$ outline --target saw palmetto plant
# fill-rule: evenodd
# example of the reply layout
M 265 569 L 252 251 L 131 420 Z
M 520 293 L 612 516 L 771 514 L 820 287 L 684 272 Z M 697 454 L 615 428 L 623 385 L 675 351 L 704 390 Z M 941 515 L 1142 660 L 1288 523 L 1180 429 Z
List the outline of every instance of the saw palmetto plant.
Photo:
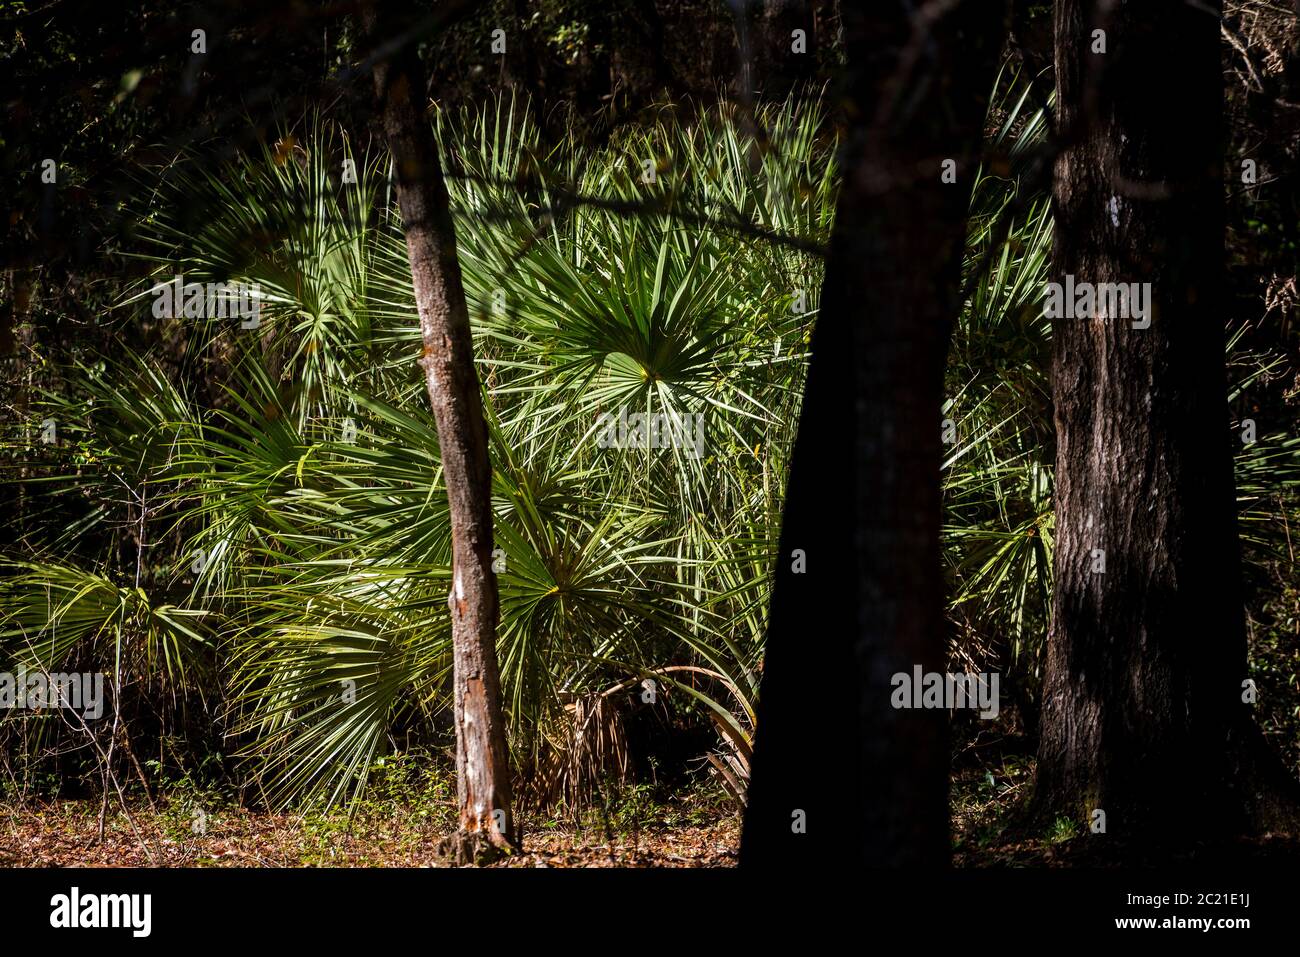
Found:
M 120 645 L 123 686 L 153 685 L 180 700 L 208 693 L 249 791 L 276 804 L 340 800 L 361 791 L 376 760 L 410 734 L 435 736 L 448 720 L 450 531 L 435 428 L 422 395 L 409 268 L 381 157 L 354 156 L 346 136 L 314 120 L 218 170 L 182 160 L 150 174 L 145 229 L 156 251 L 110 322 L 148 316 L 157 282 L 238 283 L 257 291 L 258 320 L 159 318 L 186 347 L 170 353 L 106 357 L 69 372 L 67 388 L 46 396 L 35 421 L 53 417 L 64 431 L 50 467 L 32 481 L 33 506 L 61 513 L 49 536 L 16 549 L 5 580 L 4 655 L 39 654 L 43 662 L 104 657 L 103 640 Z M 756 252 L 749 242 L 664 213 L 638 218 L 564 198 L 595 193 L 614 203 L 640 195 L 641 155 L 663 161 L 655 187 L 696 210 L 824 242 L 829 226 L 832 140 L 815 103 L 782 105 L 765 113 L 777 145 L 757 172 L 731 118 L 709 113 L 692 126 L 670 118 L 591 156 L 542 149 L 525 105 L 507 100 L 486 111 L 437 118 L 458 221 L 460 254 L 477 337 L 491 445 L 500 612 L 498 649 L 511 742 L 520 768 L 575 767 L 593 721 L 607 738 L 619 724 L 604 688 L 667 668 L 703 666 L 753 696 L 767 578 L 764 544 L 774 533 L 821 267 L 817 256 L 793 248 Z M 601 448 L 593 437 L 600 414 L 622 411 L 700 417 L 703 447 Z M 706 696 L 702 683 L 663 678 L 664 694 L 685 706 Z M 691 180 L 673 181 L 671 154 L 697 157 Z
M 277 805 L 340 801 L 361 794 L 378 759 L 413 740 L 444 741 L 450 711 L 450 528 L 436 430 L 423 393 L 414 292 L 384 155 L 356 153 L 342 130 L 314 118 L 218 168 L 180 158 L 163 170 L 142 171 L 149 256 L 109 322 L 150 321 L 153 285 L 167 280 L 236 283 L 258 290 L 258 320 L 158 318 L 171 349 L 95 357 L 61 371 L 62 387 L 39 397 L 8 451 L 22 466 L 27 511 L 23 534 L 7 548 L 0 590 L 0 662 L 94 667 L 112 674 L 126 725 L 174 731 L 189 709 L 203 711 L 249 794 Z M 490 443 L 500 610 L 498 650 L 510 743 L 539 800 L 588 800 L 595 779 L 630 775 L 620 707 L 650 680 L 667 707 L 716 729 L 715 776 L 737 802 L 745 799 L 772 565 L 807 356 L 834 209 L 836 138 L 818 99 L 801 97 L 759 108 L 760 145 L 731 107 L 689 116 L 666 112 L 592 150 L 547 142 L 521 99 L 436 116 L 476 344 Z M 955 658 L 976 664 L 1000 657 L 1032 677 L 1046 632 L 1052 563 L 1050 329 L 1040 307 L 1051 243 L 1050 209 L 1027 156 L 1046 128 L 1021 74 L 999 78 L 996 141 L 1005 158 L 987 165 L 976 188 L 967 253 L 968 297 L 956 328 L 948 377 L 945 558 L 950 572 Z M 1264 437 L 1240 453 L 1240 489 L 1251 554 L 1277 556 L 1277 513 L 1296 506 L 1297 444 Z M 601 447 L 596 438 L 602 415 L 698 416 L 703 446 Z M 1241 363 L 1241 379 L 1267 369 L 1268 357 Z M 37 438 L 44 421 L 57 423 L 57 443 Z

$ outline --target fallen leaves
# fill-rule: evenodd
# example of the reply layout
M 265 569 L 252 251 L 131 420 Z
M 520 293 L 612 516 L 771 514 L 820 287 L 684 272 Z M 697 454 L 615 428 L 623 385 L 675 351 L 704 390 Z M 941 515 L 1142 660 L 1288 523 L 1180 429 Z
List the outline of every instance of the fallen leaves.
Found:
M 131 809 L 140 837 L 122 813 L 109 814 L 102 843 L 98 841 L 98 801 L 61 801 L 47 804 L 0 810 L 0 867 L 134 867 L 155 866 L 196 867 L 407 867 L 440 866 L 434 851 L 443 833 L 417 814 L 399 814 L 348 823 L 345 812 L 323 818 L 231 808 L 206 815 L 207 834 L 191 834 L 179 822 L 183 818 L 139 807 Z M 523 851 L 490 865 L 494 867 L 564 868 L 734 867 L 739 839 L 739 820 L 732 815 L 708 823 L 672 826 L 649 820 L 633 834 L 570 826 L 531 829 L 524 820 Z

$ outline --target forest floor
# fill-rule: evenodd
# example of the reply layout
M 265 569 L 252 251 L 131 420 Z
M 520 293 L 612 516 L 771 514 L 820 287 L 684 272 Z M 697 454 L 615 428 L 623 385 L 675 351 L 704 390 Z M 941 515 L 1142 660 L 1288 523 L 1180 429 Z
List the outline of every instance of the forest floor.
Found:
M 1034 759 L 1013 753 L 999 755 L 953 772 L 951 791 L 954 868 L 1010 867 L 1015 868 L 1088 868 L 1120 866 L 1225 865 L 1294 865 L 1300 861 L 1300 840 L 1288 835 L 1269 835 L 1215 844 L 1193 842 L 1177 849 L 1127 847 L 1112 838 L 1091 834 L 1086 823 L 1059 819 L 1043 832 L 1031 834 L 1020 833 L 1012 824 L 1033 779 Z
M 441 866 L 434 849 L 448 830 L 409 809 L 381 817 L 371 816 L 276 814 L 229 808 L 200 817 L 173 809 L 156 812 L 147 805 L 133 807 L 129 816 L 111 805 L 99 840 L 99 800 L 65 800 L 20 808 L 0 806 L 0 867 L 126 867 L 149 866 L 212 867 L 408 867 Z M 734 867 L 739 837 L 739 817 L 734 813 L 703 822 L 645 820 L 632 826 L 523 818 L 523 851 L 490 865 L 496 867 Z
M 397 789 L 396 795 L 359 802 L 348 812 L 277 813 L 252 810 L 232 801 L 181 790 L 155 805 L 132 799 L 128 815 L 116 801 L 108 804 L 100 837 L 101 800 L 92 798 L 0 803 L 0 867 L 409 867 L 446 866 L 435 850 L 454 825 L 452 791 L 444 779 L 430 792 Z M 578 816 L 525 810 L 520 816 L 523 850 L 489 866 L 537 868 L 727 868 L 736 866 L 740 831 L 738 810 L 715 788 L 699 786 L 668 794 L 635 784 L 613 795 L 605 807 Z M 960 868 L 1007 867 L 1105 867 L 1128 855 L 1111 840 L 1099 840 L 1080 823 L 1059 820 L 1041 834 L 1017 834 L 1008 827 L 1033 778 L 1033 758 L 1002 752 L 959 763 L 952 780 L 953 866 Z M 1300 860 L 1300 840 L 1268 837 L 1219 847 L 1192 847 L 1149 864 L 1202 863 L 1291 864 Z

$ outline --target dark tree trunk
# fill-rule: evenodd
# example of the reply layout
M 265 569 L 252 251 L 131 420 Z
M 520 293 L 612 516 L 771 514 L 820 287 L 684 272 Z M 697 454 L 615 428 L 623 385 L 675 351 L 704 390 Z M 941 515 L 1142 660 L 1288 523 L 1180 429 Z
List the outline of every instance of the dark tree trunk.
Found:
M 425 114 L 424 73 L 413 43 L 408 43 L 387 60 L 374 65 L 374 80 L 384 133 L 392 155 L 398 202 L 403 219 L 423 344 L 421 362 L 436 423 L 443 472 L 450 508 L 453 565 L 450 603 L 454 652 L 454 716 L 457 740 L 457 772 L 461 830 L 450 846 L 460 860 L 473 860 L 490 848 L 511 847 L 516 841 L 511 809 L 511 784 L 495 646 L 498 605 L 497 583 L 490 566 L 493 541 L 488 440 L 474 364 L 472 337 L 457 256 L 453 223 L 430 120 Z M 373 2 L 365 6 L 363 16 L 372 49 L 402 33 L 402 21 L 384 16 Z
M 1047 658 L 1035 807 L 1044 816 L 1062 815 L 1089 827 L 1104 812 L 1105 834 L 1126 840 L 1201 839 L 1277 816 L 1277 795 L 1287 789 L 1242 703 L 1246 653 L 1224 363 L 1225 333 L 1221 301 L 1224 239 L 1221 124 L 1223 105 L 1218 21 L 1206 5 L 1170 0 L 1115 5 L 1102 17 L 1084 0 L 1057 0 L 1055 49 L 1059 122 L 1071 146 L 1057 159 L 1055 197 L 1055 281 L 1151 283 L 1150 326 L 1119 316 L 1057 319 L 1054 324 L 1054 388 L 1057 441 L 1055 591 Z M 1092 53 L 1095 29 L 1105 29 L 1106 53 Z
M 949 859 L 947 714 L 945 710 L 894 710 L 891 677 L 919 665 L 931 673 L 945 670 L 946 656 L 940 545 L 941 413 L 946 352 L 959 307 L 959 277 L 970 191 L 1004 25 L 985 4 L 962 3 L 930 24 L 913 23 L 901 5 L 878 3 L 845 14 L 845 38 L 852 71 L 846 105 L 851 124 L 842 188 L 786 501 L 767 641 L 751 792 L 742 835 L 742 865 L 816 867 L 853 861 L 874 865 L 945 865 Z M 956 160 L 957 182 L 942 182 L 944 159 Z M 803 551 L 807 571 L 796 573 L 793 551 Z

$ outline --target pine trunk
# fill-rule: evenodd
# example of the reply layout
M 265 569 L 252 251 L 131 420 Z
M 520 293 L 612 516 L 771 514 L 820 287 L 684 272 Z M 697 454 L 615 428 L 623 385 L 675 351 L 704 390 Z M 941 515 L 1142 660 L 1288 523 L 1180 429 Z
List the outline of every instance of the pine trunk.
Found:
M 741 846 L 741 864 L 803 868 L 842 866 L 845 860 L 884 866 L 943 866 L 949 860 L 947 711 L 894 709 L 891 676 L 921 666 L 928 672 L 944 672 L 947 659 L 940 547 L 941 413 L 949 336 L 958 314 L 960 271 L 968 206 L 1004 25 L 987 6 L 965 3 L 927 23 L 908 15 L 901 5 L 873 4 L 845 12 L 845 39 L 852 72 L 846 107 L 850 122 L 842 186 L 786 499 L 767 639 L 752 780 Z M 955 182 L 944 182 L 944 161 L 955 161 Z
M 1064 817 L 1123 840 L 1202 839 L 1219 831 L 1234 833 L 1265 817 L 1272 799 L 1260 791 L 1265 766 L 1275 772 L 1242 699 L 1246 652 L 1224 357 L 1222 124 L 1223 104 L 1218 21 L 1208 5 L 1166 0 L 1117 5 L 1100 15 L 1087 0 L 1057 0 L 1055 29 L 1057 100 L 1064 149 L 1056 168 L 1054 280 L 1062 284 L 1149 283 L 1148 313 L 1081 303 L 1083 314 L 1054 321 L 1054 392 L 1056 433 L 1054 610 L 1048 648 L 1035 804 L 1040 814 Z

